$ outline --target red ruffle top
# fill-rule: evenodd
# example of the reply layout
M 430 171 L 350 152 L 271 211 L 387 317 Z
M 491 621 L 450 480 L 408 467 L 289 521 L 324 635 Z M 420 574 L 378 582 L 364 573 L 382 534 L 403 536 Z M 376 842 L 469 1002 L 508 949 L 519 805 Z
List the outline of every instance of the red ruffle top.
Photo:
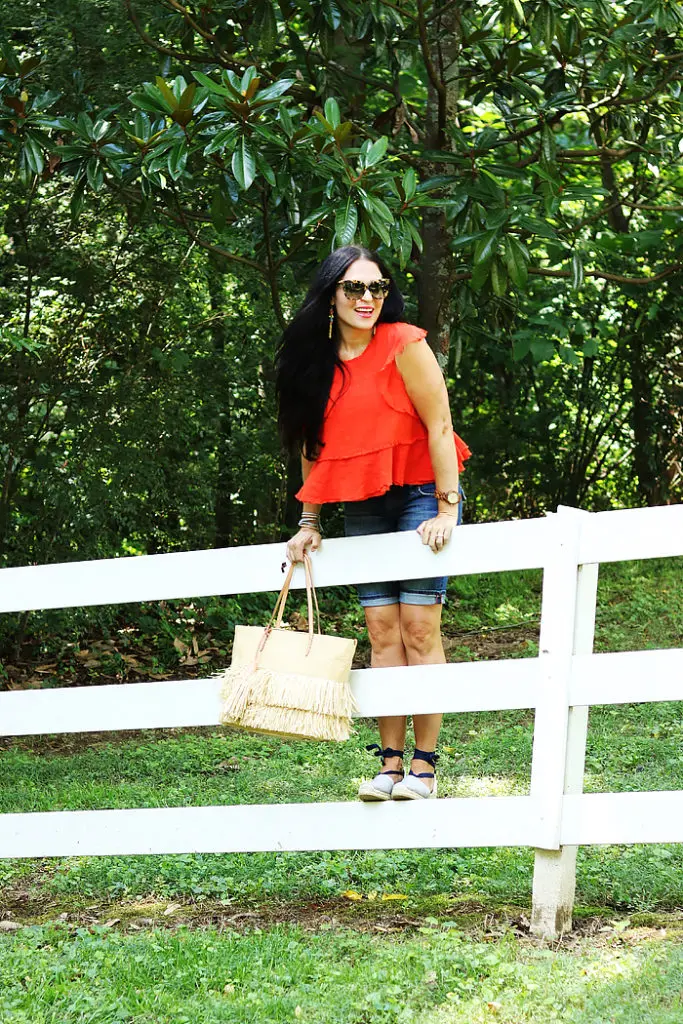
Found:
M 336 367 L 320 436 L 324 444 L 318 457 L 313 463 L 306 481 L 296 496 L 300 501 L 318 504 L 341 501 L 354 501 L 381 495 L 393 485 L 422 484 L 435 480 L 428 447 L 428 433 L 409 397 L 394 358 L 409 344 L 423 340 L 427 331 L 406 323 L 379 323 L 370 343 L 361 355 L 344 363 L 346 374 Z M 471 453 L 468 446 L 454 433 L 459 470 Z

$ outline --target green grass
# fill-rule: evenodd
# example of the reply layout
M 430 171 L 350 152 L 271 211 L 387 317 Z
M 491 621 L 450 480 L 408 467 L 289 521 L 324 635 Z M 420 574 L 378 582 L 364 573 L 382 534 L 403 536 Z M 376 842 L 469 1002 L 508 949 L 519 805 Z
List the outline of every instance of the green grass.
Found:
M 1 755 L 0 812 L 15 811 L 354 800 L 357 781 L 374 769 L 364 747 L 376 738 L 373 722 L 360 722 L 351 742 L 334 745 L 289 742 L 217 729 L 8 740 Z M 155 895 L 192 901 L 328 898 L 352 889 L 362 893 L 402 893 L 415 900 L 440 896 L 529 904 L 533 852 L 525 849 L 414 851 L 131 857 L 59 858 L 41 863 L 1 862 L 0 878 L 10 890 L 25 887 L 28 896 L 83 902 Z M 683 789 L 683 720 L 678 702 L 591 709 L 586 776 L 587 793 Z M 443 796 L 522 794 L 528 790 L 533 717 L 527 711 L 446 716 L 440 744 L 439 782 Z M 683 558 L 655 562 L 605 566 L 601 571 L 596 636 L 597 650 L 679 645 L 683 636 Z M 644 911 L 683 904 L 683 848 L 678 846 L 642 846 L 621 848 L 586 847 L 579 852 L 578 899 L 583 904 Z M 459 580 L 446 617 L 446 634 L 457 620 L 470 631 L 529 620 L 540 599 L 540 574 L 526 571 Z M 470 637 L 469 657 L 487 656 L 477 645 L 498 643 L 503 631 Z M 517 654 L 528 654 L 528 639 Z
M 676 943 L 627 943 L 615 938 L 598 946 L 578 945 L 570 952 L 554 952 L 504 935 L 495 943 L 470 940 L 448 922 L 441 925 L 427 921 L 417 934 L 382 936 L 329 927 L 312 934 L 291 926 L 241 933 L 204 929 L 154 930 L 131 935 L 104 927 L 74 929 L 56 925 L 26 929 L 0 940 L 0 1019 L 6 1024 L 250 1024 L 301 1020 L 325 1024 L 408 1024 L 467 1024 L 495 1020 L 512 1024 L 558 1020 L 578 1024 L 642 1024 L 673 1024 L 681 1020 L 681 974 L 683 970 L 683 946 Z
M 523 936 L 516 924 L 530 907 L 533 853 L 526 849 L 349 852 L 65 858 L 37 861 L 0 861 L 0 917 L 37 923 L 0 938 L 0 1023 L 5 1024 L 138 1024 L 309 1021 L 319 1024 L 485 1024 L 541 1024 L 556 1020 L 576 1024 L 678 1024 L 682 1018 L 683 930 L 662 941 L 662 911 L 683 906 L 683 850 L 682 846 L 582 847 L 578 858 L 576 919 L 590 929 L 590 915 L 599 914 L 597 931 L 551 950 Z M 286 742 L 214 729 L 13 739 L 0 744 L 0 812 L 89 808 L 352 800 L 358 781 L 376 766 L 362 748 L 376 737 L 373 722 L 360 722 L 352 742 L 334 746 Z M 586 763 L 588 792 L 683 788 L 683 722 L 678 703 L 592 708 Z M 540 604 L 540 574 L 531 572 L 452 580 L 443 619 L 451 660 L 534 656 Z M 680 646 L 683 636 L 683 559 L 603 567 L 600 578 L 595 648 L 602 651 Z M 441 741 L 440 786 L 447 796 L 526 793 L 529 783 L 533 716 L 522 711 L 447 716 Z M 328 604 L 329 623 L 350 632 L 359 626 L 359 611 L 339 596 Z M 641 911 L 632 921 L 652 928 L 640 932 L 614 916 Z M 73 923 L 53 923 L 61 912 Z M 166 917 L 171 901 L 180 907 Z
M 374 724 L 365 720 L 349 743 L 338 745 L 287 742 L 217 729 L 7 740 L 1 753 L 0 812 L 74 809 L 353 800 L 358 782 L 376 766 L 363 747 L 376 738 Z M 440 895 L 529 904 L 533 859 L 531 850 L 502 848 L 481 850 L 344 852 L 299 854 L 207 855 L 57 859 L 40 863 L 0 862 L 0 879 L 10 891 L 23 886 L 28 896 L 72 900 L 131 898 L 154 894 L 193 901 L 331 898 L 351 889 L 363 892 L 399 892 L 417 900 Z M 592 708 L 586 762 L 587 792 L 683 789 L 683 720 L 678 703 Z M 440 786 L 444 796 L 518 794 L 528 790 L 533 726 L 530 711 L 447 715 L 441 739 Z M 602 567 L 595 642 L 598 650 L 678 645 L 683 635 L 683 559 Z M 649 911 L 683 904 L 683 847 L 643 846 L 622 848 L 583 848 L 578 857 L 578 899 L 582 904 Z M 459 578 L 446 616 L 446 633 L 456 620 L 470 631 L 532 619 L 540 598 L 540 575 L 530 572 Z M 479 633 L 468 656 L 488 656 L 476 646 L 483 642 Z M 485 644 L 495 643 L 503 631 L 483 635 Z M 527 639 L 518 655 L 530 653 Z
M 99 738 L 95 746 L 51 748 L 47 742 L 17 741 L 3 753 L 0 807 L 2 812 L 140 806 L 170 806 L 354 799 L 357 783 L 372 764 L 362 745 L 374 737 L 372 724 L 362 722 L 352 742 L 332 747 L 241 735 L 221 730 Z M 57 859 L 34 868 L 29 891 L 82 900 L 129 898 L 152 894 L 191 900 L 335 897 L 347 890 L 405 893 L 414 899 L 440 894 L 529 903 L 533 858 L 531 850 L 502 848 L 485 850 L 334 852 L 299 854 L 202 855 Z M 662 704 L 592 710 L 587 757 L 587 791 L 683 788 L 683 725 L 677 704 Z M 530 716 L 520 711 L 448 717 L 444 728 L 440 777 L 445 795 L 524 793 L 528 787 L 532 732 Z M 676 846 L 645 846 L 623 848 L 582 848 L 578 868 L 578 898 L 582 903 L 643 910 L 683 903 L 683 848 Z M 22 877 L 28 869 L 22 862 L 0 862 L 0 882 Z

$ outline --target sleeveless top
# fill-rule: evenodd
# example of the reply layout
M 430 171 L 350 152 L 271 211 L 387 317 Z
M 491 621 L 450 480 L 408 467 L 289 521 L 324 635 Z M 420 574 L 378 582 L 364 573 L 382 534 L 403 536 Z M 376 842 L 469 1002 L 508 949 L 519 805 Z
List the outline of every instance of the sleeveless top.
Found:
M 345 374 L 336 366 L 321 432 L 323 446 L 311 467 L 308 478 L 295 496 L 301 501 L 318 504 L 342 501 L 355 501 L 382 495 L 393 485 L 422 484 L 435 480 L 428 445 L 428 432 L 409 397 L 394 358 L 410 343 L 424 340 L 427 331 L 406 323 L 379 323 L 370 343 L 360 356 L 344 362 Z M 454 433 L 459 470 L 471 453 L 468 446 Z

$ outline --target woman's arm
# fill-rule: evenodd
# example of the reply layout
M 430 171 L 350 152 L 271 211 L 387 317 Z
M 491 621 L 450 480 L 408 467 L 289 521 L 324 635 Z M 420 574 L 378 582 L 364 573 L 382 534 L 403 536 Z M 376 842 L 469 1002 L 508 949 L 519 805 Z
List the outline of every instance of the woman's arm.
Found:
M 320 530 L 311 525 L 301 527 L 296 535 L 288 542 L 286 550 L 287 558 L 292 562 L 298 562 L 303 561 L 303 554 L 306 549 L 313 551 L 317 550 L 321 543 L 321 535 Z M 322 505 L 310 503 L 303 503 L 302 514 L 319 516 Z M 301 454 L 302 476 L 304 483 L 310 473 L 313 463 Z
M 302 480 L 305 483 L 310 473 L 313 463 L 312 461 L 307 459 L 302 453 L 301 458 Z M 302 510 L 305 513 L 309 513 L 319 515 L 322 507 L 322 504 L 303 503 Z
M 434 471 L 437 490 L 445 492 L 458 489 L 459 483 L 458 460 L 453 433 L 453 428 L 446 385 L 435 356 L 425 340 L 408 344 L 396 358 L 396 363 L 410 398 L 428 433 L 429 451 Z M 439 500 L 439 512 L 451 512 L 455 509 L 447 502 Z

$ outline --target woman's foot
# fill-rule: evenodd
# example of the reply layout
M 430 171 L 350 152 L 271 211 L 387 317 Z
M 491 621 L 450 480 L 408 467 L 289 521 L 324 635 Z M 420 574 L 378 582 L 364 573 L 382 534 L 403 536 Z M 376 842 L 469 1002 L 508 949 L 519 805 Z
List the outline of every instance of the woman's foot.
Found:
M 411 764 L 410 772 L 402 781 L 397 783 L 392 787 L 391 798 L 395 800 L 411 800 L 437 798 L 437 782 L 435 776 L 435 769 L 438 756 L 435 752 L 422 751 L 416 748 Z
M 381 749 L 378 744 L 371 744 L 365 748 L 373 752 L 382 759 L 383 771 L 370 780 L 365 781 L 359 786 L 358 795 L 362 801 L 367 802 L 385 801 L 391 799 L 395 785 L 403 779 L 404 773 L 402 766 L 403 752 L 389 748 Z

